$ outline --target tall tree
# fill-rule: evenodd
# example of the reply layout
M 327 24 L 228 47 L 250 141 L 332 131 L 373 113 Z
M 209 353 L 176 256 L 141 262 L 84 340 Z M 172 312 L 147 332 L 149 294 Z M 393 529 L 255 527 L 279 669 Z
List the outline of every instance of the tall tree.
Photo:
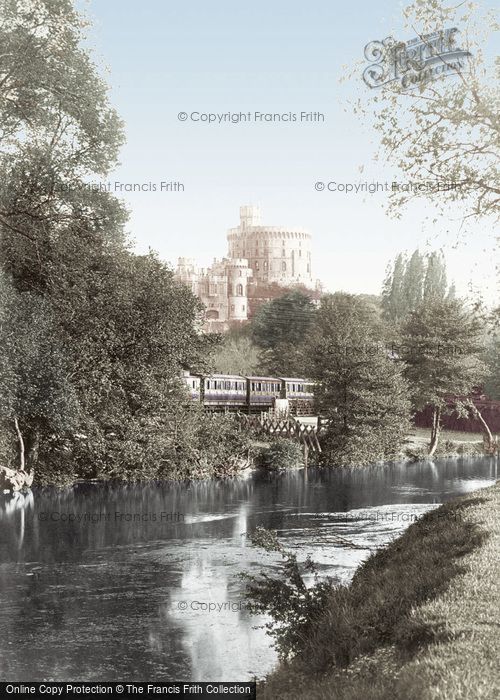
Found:
M 406 315 L 407 307 L 404 295 L 404 282 L 406 265 L 405 256 L 401 253 L 395 259 L 392 273 L 389 267 L 386 275 L 382 295 L 382 306 L 385 317 L 392 321 L 399 321 Z
M 252 322 L 252 336 L 263 351 L 261 360 L 264 371 L 282 376 L 293 376 L 303 371 L 303 356 L 300 349 L 309 332 L 313 321 L 315 310 L 314 305 L 308 296 L 300 291 L 294 290 L 260 306 Z
M 440 300 L 442 301 L 446 296 L 447 290 L 447 279 L 445 262 L 442 255 L 434 251 L 427 257 L 427 266 L 425 276 L 423 294 L 423 298 L 425 302 Z
M 482 383 L 487 373 L 487 368 L 481 357 L 483 351 L 482 344 L 482 324 L 478 318 L 466 310 L 461 301 L 432 301 L 422 305 L 412 313 L 403 328 L 403 341 L 401 358 L 406 364 L 405 374 L 411 388 L 414 410 L 421 410 L 428 406 L 432 408 L 432 424 L 429 456 L 433 455 L 437 447 L 441 428 L 441 420 L 450 400 L 458 402 L 469 396 L 473 389 Z
M 324 459 L 331 465 L 361 465 L 392 458 L 398 454 L 410 427 L 409 420 L 410 404 L 407 398 L 408 388 L 397 363 L 390 359 L 386 351 L 382 326 L 372 306 L 356 296 L 344 294 L 323 297 L 306 350 L 315 377 L 319 382 L 317 389 L 318 410 L 328 418 L 328 428 L 324 440 Z
M 424 268 L 423 255 L 416 249 L 412 255 L 406 267 L 404 276 L 402 292 L 405 306 L 405 312 L 407 313 L 417 308 L 421 302 L 423 297 Z

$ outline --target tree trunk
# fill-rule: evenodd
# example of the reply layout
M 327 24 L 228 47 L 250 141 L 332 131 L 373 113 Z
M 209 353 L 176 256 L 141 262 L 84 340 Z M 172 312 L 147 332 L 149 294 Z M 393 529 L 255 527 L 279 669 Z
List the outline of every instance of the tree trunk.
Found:
M 494 442 L 492 433 L 477 406 L 471 402 L 469 405 L 470 410 L 473 415 L 480 423 L 482 427 L 486 441 L 486 447 L 488 451 L 492 450 Z
M 433 456 L 437 447 L 438 443 L 441 425 L 440 426 L 441 411 L 440 407 L 434 405 L 433 412 L 433 420 L 431 432 L 431 440 L 430 442 L 428 456 L 431 457 Z
M 33 429 L 28 435 L 25 441 L 25 457 L 26 465 L 28 469 L 34 469 L 38 460 L 39 440 L 39 435 L 37 431 Z
M 18 441 L 19 451 L 19 468 L 21 471 L 25 471 L 25 449 L 24 440 L 22 434 L 20 430 L 18 421 L 17 417 L 14 417 L 14 424 Z

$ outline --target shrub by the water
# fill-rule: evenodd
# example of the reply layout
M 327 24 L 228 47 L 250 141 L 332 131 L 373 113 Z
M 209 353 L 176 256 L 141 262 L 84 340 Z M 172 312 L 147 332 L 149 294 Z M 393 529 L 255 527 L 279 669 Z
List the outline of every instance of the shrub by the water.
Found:
M 43 442 L 40 447 L 41 463 L 44 467 L 39 470 L 39 482 L 49 484 L 69 483 L 77 478 L 121 479 L 130 480 L 165 479 L 189 479 L 231 476 L 250 464 L 253 456 L 249 434 L 241 428 L 234 416 L 217 414 L 211 415 L 182 404 L 176 413 L 161 419 L 130 420 L 120 426 L 116 424 L 106 431 L 95 425 L 76 439 L 73 435 L 67 439 L 56 437 Z
M 284 549 L 277 537 L 275 532 L 258 526 L 251 536 L 252 543 L 270 552 L 278 552 L 282 558 L 282 577 L 276 578 L 263 574 L 259 577 L 243 574 L 243 578 L 247 584 L 247 595 L 251 610 L 256 613 L 264 613 L 271 616 L 271 620 L 265 626 L 269 634 L 274 638 L 276 649 L 281 659 L 285 660 L 292 657 L 301 651 L 305 639 L 309 638 L 326 605 L 331 586 L 329 581 L 316 582 L 314 586 L 307 587 L 304 578 L 305 573 L 317 575 L 316 567 L 309 556 L 303 564 L 299 564 L 296 555 Z
M 271 442 L 270 446 L 262 449 L 259 458 L 259 462 L 263 467 L 274 470 L 281 470 L 293 468 L 299 468 L 304 466 L 304 461 L 301 447 L 296 441 L 286 438 L 278 438 Z

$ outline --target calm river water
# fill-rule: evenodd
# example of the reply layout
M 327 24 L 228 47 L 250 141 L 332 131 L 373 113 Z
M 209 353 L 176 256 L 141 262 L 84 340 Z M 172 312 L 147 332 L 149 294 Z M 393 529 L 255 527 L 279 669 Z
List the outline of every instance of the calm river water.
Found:
M 485 458 L 369 468 L 362 470 L 302 470 L 275 476 L 253 475 L 247 479 L 183 484 L 160 483 L 141 485 L 80 484 L 62 491 L 50 488 L 36 489 L 27 498 L 0 496 L 0 680 L 89 680 L 142 681 L 147 680 L 240 681 L 267 673 L 277 661 L 265 631 L 254 627 L 265 622 L 246 611 L 240 572 L 273 571 L 279 559 L 252 546 L 245 535 L 259 525 L 278 530 L 283 541 L 303 558 L 309 554 L 319 563 L 321 573 L 345 582 L 368 554 L 400 533 L 411 519 L 455 496 L 492 484 L 497 477 L 497 461 Z M 339 536 L 355 544 L 356 548 L 339 546 Z

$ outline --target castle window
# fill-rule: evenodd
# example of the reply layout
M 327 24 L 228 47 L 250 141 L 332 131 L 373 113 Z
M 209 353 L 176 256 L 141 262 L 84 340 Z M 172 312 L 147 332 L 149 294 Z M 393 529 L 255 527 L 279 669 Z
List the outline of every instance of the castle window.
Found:
M 301 257 L 302 250 L 301 252 L 300 248 L 298 252 L 299 252 L 299 257 Z
M 258 270 L 259 270 L 259 263 L 257 260 L 255 263 L 255 269 Z
M 286 263 L 284 260 L 282 263 L 282 271 L 286 271 Z
M 245 305 L 242 305 L 242 310 L 244 313 L 245 309 Z
M 286 251 L 283 247 L 282 252 L 282 257 L 285 257 L 286 255 Z
M 267 270 L 268 268 L 268 262 L 266 261 L 264 261 L 264 270 Z
M 234 311 L 235 310 L 235 306 L 233 303 L 231 306 L 231 311 Z
M 236 295 L 239 296 L 243 296 L 243 286 L 242 284 L 238 284 L 236 287 Z

